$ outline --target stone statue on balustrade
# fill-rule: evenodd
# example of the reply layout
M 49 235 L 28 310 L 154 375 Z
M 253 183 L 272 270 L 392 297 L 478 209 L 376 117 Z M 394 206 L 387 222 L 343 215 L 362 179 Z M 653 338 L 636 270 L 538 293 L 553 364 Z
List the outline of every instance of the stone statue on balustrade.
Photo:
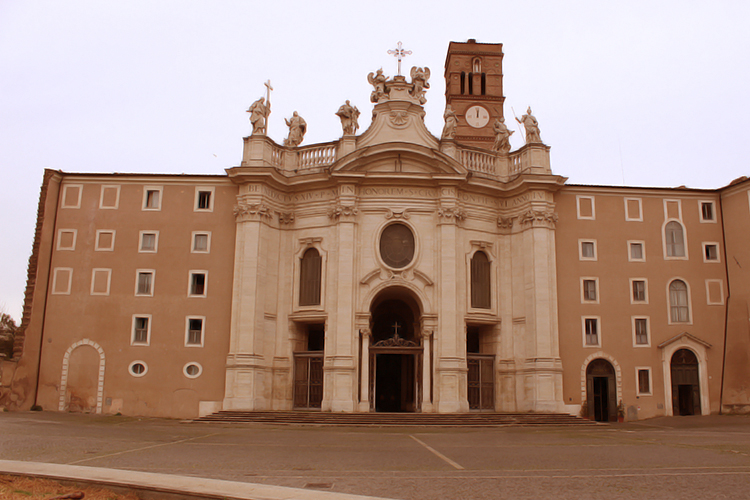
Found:
M 247 112 L 251 114 L 250 119 L 252 126 L 252 135 L 258 134 L 262 135 L 266 134 L 266 123 L 271 110 L 270 101 L 266 104 L 265 98 L 261 97 L 250 106 Z
M 289 128 L 289 133 L 287 139 L 284 140 L 284 146 L 296 147 L 303 141 L 304 135 L 306 132 L 307 125 L 304 119 L 300 116 L 299 116 L 297 111 L 293 111 L 293 116 L 289 119 L 285 119 L 286 124 Z
M 360 113 L 356 106 L 351 106 L 350 101 L 346 100 L 345 104 L 340 107 L 336 114 L 336 115 L 340 117 L 344 135 L 354 135 L 359 127 L 358 120 Z
M 372 73 L 372 72 L 368 74 L 368 82 L 375 88 L 371 94 L 371 102 L 376 103 L 383 97 L 388 96 L 385 85 L 387 79 L 383 72 L 382 68 L 376 71 L 376 73 Z
M 495 141 L 493 145 L 493 150 L 498 151 L 504 154 L 508 154 L 511 148 L 509 140 L 510 136 L 515 132 L 510 130 L 509 130 L 505 124 L 504 118 L 495 119 L 493 130 L 495 134 Z
M 412 79 L 413 89 L 410 94 L 421 103 L 419 104 L 426 104 L 426 99 L 425 95 L 426 89 L 430 88 L 428 81 L 430 77 L 430 69 L 426 67 L 425 68 L 417 67 L 412 67 L 410 74 Z
M 528 106 L 527 113 L 523 115 L 521 119 L 515 118 L 519 123 L 523 124 L 526 132 L 526 143 L 541 143 L 540 130 L 536 118 L 532 114 L 532 110 Z
M 443 139 L 454 139 L 455 137 L 456 128 L 458 124 L 458 119 L 456 113 L 452 108 L 452 107 L 449 103 L 446 107 L 444 114 L 445 125 L 444 126 L 441 137 Z

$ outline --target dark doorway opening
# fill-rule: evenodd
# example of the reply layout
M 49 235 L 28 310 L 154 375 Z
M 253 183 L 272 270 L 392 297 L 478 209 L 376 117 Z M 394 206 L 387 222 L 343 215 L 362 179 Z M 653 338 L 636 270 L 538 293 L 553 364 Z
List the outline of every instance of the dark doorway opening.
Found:
M 375 410 L 379 412 L 412 412 L 416 410 L 415 391 L 415 365 L 416 355 L 410 354 L 399 354 L 375 353 L 376 377 Z
M 303 326 L 303 334 L 298 343 L 304 350 L 294 352 L 294 382 L 293 407 L 301 409 L 318 409 L 322 407 L 323 391 L 323 369 L 325 334 L 325 324 L 309 324 Z
M 687 349 L 680 349 L 673 354 L 671 362 L 671 374 L 672 392 L 673 414 L 678 415 L 701 415 L 699 376 L 699 364 L 697 358 L 693 352 Z
M 468 325 L 466 330 L 467 358 L 467 366 L 468 370 L 467 379 L 468 388 L 467 393 L 470 410 L 478 410 L 493 411 L 495 408 L 494 355 L 490 354 L 491 350 L 489 343 L 492 331 L 491 327 L 484 327 Z
M 595 359 L 587 366 L 587 402 L 588 418 L 598 421 L 616 421 L 617 417 L 617 406 L 616 379 L 614 369 L 610 363 L 603 359 Z

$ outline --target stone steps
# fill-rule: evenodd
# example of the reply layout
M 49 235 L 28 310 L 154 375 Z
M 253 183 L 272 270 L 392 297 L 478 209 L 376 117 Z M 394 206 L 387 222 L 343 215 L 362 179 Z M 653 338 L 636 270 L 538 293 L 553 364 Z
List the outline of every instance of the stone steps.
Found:
M 332 426 L 392 426 L 485 427 L 508 426 L 564 426 L 597 425 L 596 422 L 568 414 L 546 413 L 472 413 L 448 414 L 426 413 L 341 413 L 306 411 L 250 411 L 229 410 L 217 412 L 194 420 L 198 422 L 233 423 L 257 423 Z

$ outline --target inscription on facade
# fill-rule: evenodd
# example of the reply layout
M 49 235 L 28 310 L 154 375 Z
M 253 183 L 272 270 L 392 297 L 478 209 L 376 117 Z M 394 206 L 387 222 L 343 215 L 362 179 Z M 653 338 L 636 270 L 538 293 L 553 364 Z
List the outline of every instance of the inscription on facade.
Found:
M 424 188 L 396 187 L 366 187 L 361 189 L 361 195 L 366 196 L 394 196 L 414 198 L 431 199 L 437 198 L 438 193 L 436 189 Z

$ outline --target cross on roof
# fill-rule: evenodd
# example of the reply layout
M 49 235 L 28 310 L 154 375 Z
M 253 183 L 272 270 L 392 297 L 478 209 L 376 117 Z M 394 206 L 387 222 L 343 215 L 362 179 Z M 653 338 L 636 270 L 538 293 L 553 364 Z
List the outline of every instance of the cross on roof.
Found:
M 392 326 L 393 327 L 395 336 L 398 336 L 398 329 L 402 326 L 396 320 Z
M 388 50 L 387 53 L 393 55 L 397 57 L 398 63 L 398 70 L 397 75 L 401 75 L 401 59 L 407 55 L 411 55 L 413 51 L 407 50 L 402 49 L 402 43 L 400 40 L 396 49 L 394 50 Z

